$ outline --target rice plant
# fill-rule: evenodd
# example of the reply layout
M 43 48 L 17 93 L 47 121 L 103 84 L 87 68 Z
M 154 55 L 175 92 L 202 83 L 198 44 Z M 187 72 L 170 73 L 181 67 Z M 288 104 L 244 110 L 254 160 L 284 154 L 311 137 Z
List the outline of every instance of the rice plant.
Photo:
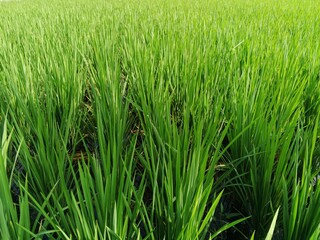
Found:
M 242 239 L 320 239 L 319 178 L 320 154 L 319 116 L 320 108 L 320 48 L 317 39 L 320 33 L 318 3 L 305 0 L 295 1 L 230 0 L 222 2 L 215 0 L 185 1 L 178 0 L 104 1 L 59 1 L 22 0 L 0 2 L 0 150 L 0 235 L 2 239 Z

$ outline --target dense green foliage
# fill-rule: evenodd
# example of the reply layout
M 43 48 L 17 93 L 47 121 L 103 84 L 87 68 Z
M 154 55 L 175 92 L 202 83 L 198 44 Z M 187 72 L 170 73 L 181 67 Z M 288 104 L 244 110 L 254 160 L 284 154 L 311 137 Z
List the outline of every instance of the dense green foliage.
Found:
M 25 0 L 0 3 L 0 239 L 213 239 L 272 239 L 320 239 L 320 144 L 320 30 L 319 19 L 320 5 L 316 1 L 262 0 L 208 0 L 190 1 L 174 0 L 106 1 L 58 1 Z

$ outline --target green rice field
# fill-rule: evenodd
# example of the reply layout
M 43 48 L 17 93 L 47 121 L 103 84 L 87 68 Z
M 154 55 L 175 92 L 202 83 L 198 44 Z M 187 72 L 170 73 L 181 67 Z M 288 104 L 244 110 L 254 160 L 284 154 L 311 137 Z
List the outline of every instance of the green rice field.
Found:
M 231 239 L 320 240 L 320 2 L 307 0 L 128 0 L 51 0 L 21 0 L 17 1 L 0 1 L 0 239 L 8 240 L 25 239 L 111 240 L 140 239 L 162 240 Z

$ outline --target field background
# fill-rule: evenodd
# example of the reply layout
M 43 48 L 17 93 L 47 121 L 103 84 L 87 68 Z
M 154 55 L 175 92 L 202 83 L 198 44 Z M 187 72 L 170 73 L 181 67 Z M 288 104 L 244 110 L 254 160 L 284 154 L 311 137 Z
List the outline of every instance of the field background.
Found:
M 320 195 L 319 176 L 320 154 L 320 40 L 320 3 L 316 1 L 213 0 L 185 1 L 178 0 L 102 1 L 58 1 L 25 0 L 0 3 L 0 139 L 0 239 L 7 239 L 273 239 L 320 239 Z

